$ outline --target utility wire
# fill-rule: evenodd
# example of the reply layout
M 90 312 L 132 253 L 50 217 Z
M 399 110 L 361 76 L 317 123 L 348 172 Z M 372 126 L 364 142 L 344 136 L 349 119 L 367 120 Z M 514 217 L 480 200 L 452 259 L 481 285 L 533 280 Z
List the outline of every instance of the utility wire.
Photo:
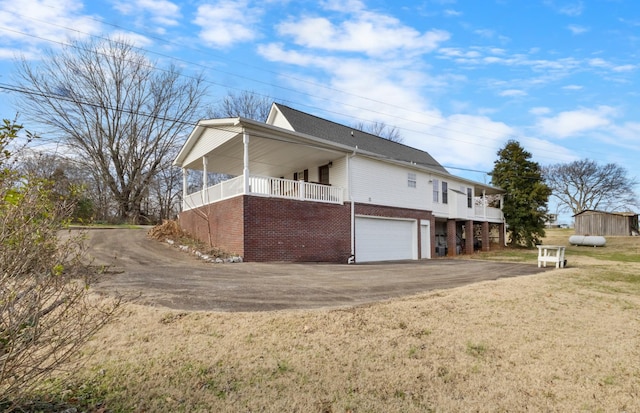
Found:
M 186 126 L 196 127 L 199 122 L 186 121 L 179 119 L 163 117 L 146 113 L 120 108 L 116 108 L 112 107 L 71 98 L 63 95 L 46 93 L 41 91 L 23 88 L 19 86 L 0 83 L 0 90 L 34 96 L 42 98 L 62 100 L 70 103 L 115 111 L 156 119 Z M 489 174 L 489 172 L 481 170 L 442 165 L 438 163 L 429 163 L 421 162 L 418 164 L 430 167 L 443 167 L 447 169 L 452 169 L 485 174 Z M 295 144 L 306 145 L 305 143 L 297 142 L 292 142 L 288 140 L 284 140 L 262 134 L 258 134 L 254 133 L 252 136 L 265 139 L 273 140 Z M 232 133 L 237 133 L 237 131 L 218 126 L 206 126 L 209 128 Z M 378 153 L 377 155 L 389 160 L 403 161 L 403 160 L 385 156 Z M 410 160 L 404 160 L 406 162 L 413 162 Z M 375 137 L 381 140 L 385 138 Z
M 236 60 L 225 59 L 229 62 L 241 64 L 265 72 L 285 77 L 314 86 L 379 104 L 438 120 L 486 131 L 492 133 L 501 133 L 497 131 L 480 127 L 414 110 L 334 88 L 326 85 L 288 75 L 282 74 Z M 339 103 L 331 99 L 304 92 L 291 88 L 259 80 L 233 72 L 224 71 L 214 67 L 192 62 L 188 60 L 152 51 L 141 47 L 133 46 L 136 50 L 186 64 L 240 78 L 252 82 L 274 87 L 293 93 L 332 103 Z M 454 133 L 458 135 L 467 135 L 474 138 L 499 142 L 505 139 L 517 139 L 517 137 L 493 138 L 415 120 L 342 102 L 341 105 L 379 115 L 394 118 L 399 120 Z M 135 31 L 122 26 L 100 20 L 89 16 L 89 18 L 99 23 L 104 24 L 168 44 L 184 48 L 184 46 L 168 40 L 142 32 Z M 17 12 L 12 12 L 16 16 L 56 27 L 65 30 L 88 36 L 105 40 L 111 40 L 105 37 L 94 35 L 75 29 L 31 17 Z M 0 29 L 64 46 L 77 47 L 73 44 L 65 43 L 0 26 Z M 301 106 L 343 117 L 344 113 L 289 100 L 280 100 L 297 106 Z M 436 137 L 442 139 L 442 137 L 434 133 L 402 126 L 392 125 L 398 129 L 408 132 Z M 487 148 L 494 147 L 476 142 L 453 138 L 449 137 L 447 140 Z M 210 84 L 236 90 L 247 91 L 204 79 L 204 81 Z M 187 47 L 191 50 L 208 55 L 204 50 L 196 48 Z M 350 117 L 353 119 L 368 122 L 373 120 Z M 257 95 L 268 98 L 272 97 L 253 92 Z M 53 9 L 61 10 L 52 6 L 46 6 Z M 544 156 L 548 159 L 556 159 L 552 157 Z

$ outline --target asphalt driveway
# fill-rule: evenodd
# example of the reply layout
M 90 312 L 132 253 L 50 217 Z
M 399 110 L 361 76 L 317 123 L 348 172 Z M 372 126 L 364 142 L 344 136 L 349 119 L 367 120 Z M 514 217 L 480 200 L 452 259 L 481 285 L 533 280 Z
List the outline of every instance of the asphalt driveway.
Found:
M 356 305 L 433 290 L 451 288 L 487 280 L 535 274 L 547 270 L 532 264 L 492 262 L 462 259 L 439 259 L 420 261 L 349 265 L 343 264 L 253 263 L 218 264 L 207 263 L 166 244 L 148 239 L 144 229 L 93 229 L 87 231 L 90 256 L 94 264 L 108 266 L 108 272 L 93 286 L 97 292 L 108 294 L 118 293 L 146 304 L 184 310 L 229 311 L 258 311 L 339 307 Z

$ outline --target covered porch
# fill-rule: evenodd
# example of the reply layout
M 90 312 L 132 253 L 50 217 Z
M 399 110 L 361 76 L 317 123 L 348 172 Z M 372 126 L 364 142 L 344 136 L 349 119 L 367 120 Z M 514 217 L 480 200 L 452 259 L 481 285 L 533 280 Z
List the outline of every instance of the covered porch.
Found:
M 182 211 L 186 211 L 238 196 L 245 195 L 334 204 L 343 204 L 348 181 L 346 175 L 346 153 L 335 149 L 335 144 L 324 146 L 315 139 L 313 144 L 295 132 L 285 133 L 279 128 L 250 120 L 233 118 L 202 121 L 194 130 L 174 163 L 183 169 Z M 210 184 L 211 178 L 216 178 L 215 184 Z M 194 182 L 195 175 L 201 182 Z

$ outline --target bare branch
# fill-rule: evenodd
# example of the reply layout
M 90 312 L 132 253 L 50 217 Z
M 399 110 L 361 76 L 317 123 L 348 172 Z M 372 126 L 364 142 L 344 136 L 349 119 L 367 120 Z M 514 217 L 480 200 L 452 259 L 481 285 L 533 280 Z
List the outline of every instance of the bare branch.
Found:
M 366 124 L 363 122 L 356 123 L 353 127 L 364 132 L 395 142 L 402 143 L 404 139 L 401 134 L 397 127 L 388 125 L 383 122 L 376 122 L 378 121 Z
M 263 122 L 267 119 L 272 103 L 272 99 L 266 96 L 259 95 L 256 91 L 243 91 L 238 93 L 229 92 L 216 107 L 210 108 L 207 115 L 212 118 L 223 118 L 242 117 Z
M 558 201 L 561 210 L 568 211 L 576 214 L 586 210 L 620 211 L 631 210 L 638 206 L 638 200 L 633 188 L 637 183 L 637 179 L 628 177 L 626 169 L 618 165 L 612 163 L 601 165 L 594 161 L 587 159 L 564 164 L 555 164 L 544 168 L 544 175 L 548 185 L 552 190 L 552 194 Z
M 48 126 L 78 155 L 90 162 L 99 172 L 117 204 L 121 219 L 136 222 L 140 215 L 140 205 L 146 188 L 164 165 L 164 159 L 180 145 L 178 141 L 197 119 L 197 107 L 206 90 L 202 77 L 185 78 L 175 67 L 160 69 L 126 42 L 109 40 L 77 43 L 56 54 L 50 52 L 37 68 L 23 61 L 18 70 L 21 86 L 34 93 L 23 94 L 22 107 L 24 112 L 34 120 Z

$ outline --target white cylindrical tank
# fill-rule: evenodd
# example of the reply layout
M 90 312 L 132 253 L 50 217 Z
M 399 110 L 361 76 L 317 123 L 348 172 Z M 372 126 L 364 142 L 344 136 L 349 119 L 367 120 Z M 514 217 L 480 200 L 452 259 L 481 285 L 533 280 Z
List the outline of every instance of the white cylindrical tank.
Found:
M 573 235 L 569 237 L 569 242 L 571 245 L 600 247 L 605 246 L 606 242 L 605 237 L 601 236 L 577 235 Z

